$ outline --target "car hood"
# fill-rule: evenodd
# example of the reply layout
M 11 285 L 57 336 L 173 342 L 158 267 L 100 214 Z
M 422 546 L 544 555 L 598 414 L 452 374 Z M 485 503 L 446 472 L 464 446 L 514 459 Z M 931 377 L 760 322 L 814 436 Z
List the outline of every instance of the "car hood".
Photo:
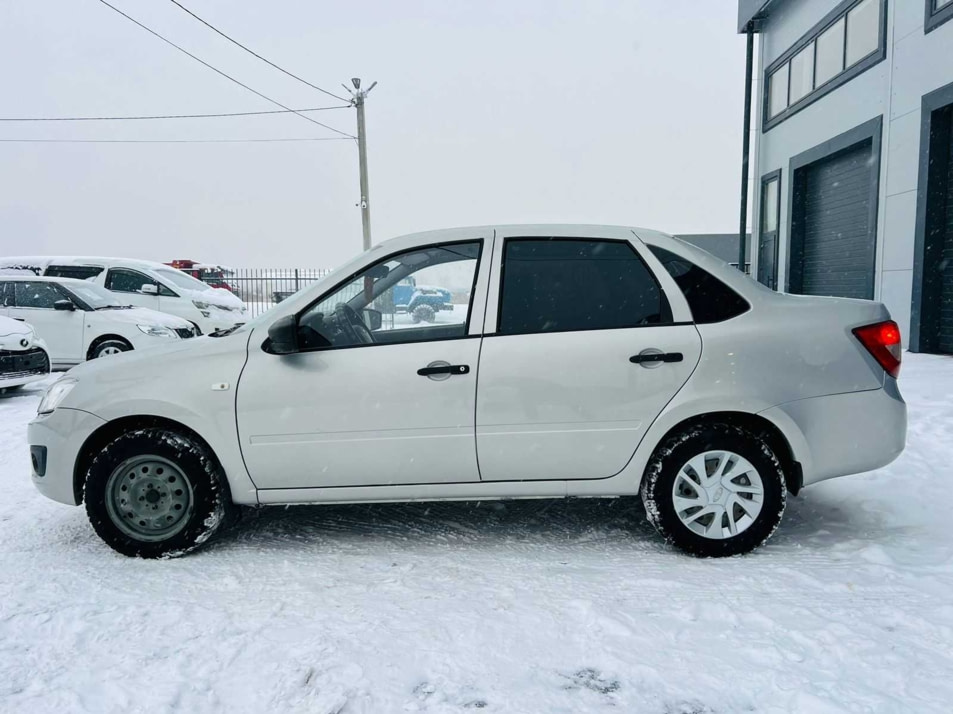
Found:
M 197 301 L 205 302 L 215 306 L 227 309 L 240 309 L 245 307 L 243 302 L 236 296 L 228 290 L 220 288 L 211 288 L 207 290 L 194 290 L 176 286 L 175 289 L 180 296 Z
M 123 308 L 119 309 L 96 310 L 94 314 L 113 322 L 121 322 L 138 325 L 145 325 L 161 327 L 166 327 L 172 329 L 190 328 L 191 324 L 187 320 L 168 314 L 146 308 Z

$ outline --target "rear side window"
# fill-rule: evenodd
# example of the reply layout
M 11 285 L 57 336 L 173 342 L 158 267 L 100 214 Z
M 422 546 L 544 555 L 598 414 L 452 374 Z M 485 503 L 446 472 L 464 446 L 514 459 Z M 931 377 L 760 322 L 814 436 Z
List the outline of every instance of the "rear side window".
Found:
M 681 289 L 689 305 L 695 322 L 699 324 L 705 324 L 721 322 L 742 314 L 751 308 L 749 303 L 732 289 L 709 273 L 688 260 L 666 250 L 655 246 L 648 247 L 659 260 Z
M 45 270 L 45 275 L 55 277 L 72 278 L 84 280 L 97 276 L 103 271 L 103 267 L 87 266 L 63 266 L 51 265 Z
M 625 242 L 573 239 L 545 239 L 510 239 L 506 242 L 502 279 L 499 334 L 522 334 L 636 327 L 671 322 L 671 313 L 663 294 L 654 277 L 631 246 Z

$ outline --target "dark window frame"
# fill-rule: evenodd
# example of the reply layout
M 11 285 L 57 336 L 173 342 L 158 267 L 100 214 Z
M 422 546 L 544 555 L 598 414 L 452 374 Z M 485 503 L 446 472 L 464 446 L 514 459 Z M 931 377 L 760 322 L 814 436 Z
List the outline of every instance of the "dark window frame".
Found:
M 789 164 L 787 200 L 788 210 L 787 226 L 788 230 L 784 292 L 792 292 L 792 285 L 800 287 L 802 267 L 799 263 L 801 256 L 802 227 L 797 224 L 796 188 L 802 183 L 801 172 L 814 164 L 856 147 L 870 140 L 873 161 L 872 172 L 874 179 L 871 183 L 869 199 L 868 232 L 874 244 L 874 262 L 870 274 L 869 294 L 873 300 L 876 293 L 876 263 L 877 257 L 879 192 L 881 178 L 883 114 L 791 158 Z
M 758 239 L 758 271 L 757 280 L 773 290 L 777 290 L 778 280 L 782 193 L 782 169 L 779 168 L 762 176 L 760 184 L 759 205 Z M 760 244 L 766 235 L 772 236 L 775 246 L 774 251 L 773 284 L 762 283 L 761 276 L 762 268 L 761 261 Z M 773 181 L 777 182 L 778 186 L 775 222 L 775 229 L 771 231 L 763 231 L 764 221 L 765 193 L 766 186 Z
M 769 117 L 769 78 L 803 49 L 815 41 L 813 71 L 816 78 L 816 39 L 864 0 L 844 0 L 765 69 L 762 78 L 762 134 L 766 132 L 874 66 L 878 64 L 886 58 L 886 38 L 887 0 L 874 0 L 880 3 L 878 48 L 850 67 L 844 67 L 841 72 L 814 89 L 806 95 L 773 117 Z M 846 65 L 847 44 L 846 39 L 848 28 L 845 21 L 844 64 Z M 788 99 L 790 96 L 790 75 L 788 85 Z
M 524 335 L 555 334 L 571 332 L 588 332 L 612 329 L 641 329 L 655 327 L 667 327 L 686 324 L 675 322 L 671 308 L 671 303 L 658 277 L 633 243 L 625 239 L 584 236 L 507 236 L 502 241 L 500 254 L 496 321 L 493 334 L 487 336 L 509 337 Z M 558 241 L 616 243 L 626 245 L 641 263 L 659 290 L 661 316 L 668 319 L 657 323 L 619 327 L 557 330 L 542 332 L 532 332 L 506 333 L 500 332 L 503 312 L 503 300 L 506 263 L 506 245 L 512 241 Z
M 332 346 L 320 346 L 300 349 L 296 354 L 305 354 L 315 352 L 325 352 L 376 347 L 380 347 L 481 338 L 481 334 L 473 335 L 469 334 L 477 286 L 483 259 L 485 255 L 486 242 L 484 237 L 475 237 L 470 239 L 462 239 L 405 248 L 391 253 L 355 271 L 336 283 L 301 309 L 294 313 L 296 321 L 300 321 L 302 316 L 329 296 L 367 271 L 405 253 L 422 250 L 477 243 L 479 247 L 473 279 L 470 289 L 470 300 L 463 335 L 457 336 L 364 344 Z M 270 341 L 267 337 L 261 345 L 262 350 L 268 351 Z
M 938 207 L 946 208 L 943 194 L 945 189 L 944 183 L 936 173 L 944 168 L 935 159 L 945 151 L 949 152 L 948 142 L 953 140 L 953 116 L 943 116 L 943 112 L 953 112 L 953 82 L 924 95 L 921 100 L 921 128 L 916 220 L 915 229 L 909 348 L 913 352 L 929 352 L 937 348 L 929 329 L 931 322 L 938 319 L 931 299 L 934 288 L 927 270 L 931 246 L 937 238 L 937 222 L 944 218 L 937 215 Z
M 950 3 L 944 7 L 938 9 L 936 0 L 925 0 L 924 34 L 928 34 L 940 26 L 953 18 L 953 3 Z

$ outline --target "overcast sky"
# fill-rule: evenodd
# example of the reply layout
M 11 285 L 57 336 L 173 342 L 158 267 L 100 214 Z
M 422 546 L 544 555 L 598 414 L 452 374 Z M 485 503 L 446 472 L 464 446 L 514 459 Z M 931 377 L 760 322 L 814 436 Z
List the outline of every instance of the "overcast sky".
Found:
M 322 1 L 180 0 L 183 5 L 277 64 L 337 94 L 352 75 L 380 82 L 367 101 L 373 240 L 424 229 L 501 222 L 586 222 L 649 226 L 672 232 L 731 232 L 737 230 L 745 40 L 735 32 L 737 0 L 414 0 Z M 143 144 L 0 144 L 0 254 L 106 254 L 162 260 L 189 258 L 234 266 L 335 267 L 361 249 L 357 147 L 349 140 L 306 143 Z M 2 116 L 70 116 L 258 111 L 276 108 L 161 42 L 96 0 L 7 0 L 0 5 L 0 63 L 4 68 Z M 263 64 L 191 18 L 168 0 L 109 0 L 130 15 L 256 90 L 294 108 L 333 105 L 337 102 Z M 0 123 L 0 138 L 215 139 L 326 137 L 336 135 L 293 115 L 144 122 Z M 350 133 L 357 131 L 352 108 L 309 115 Z

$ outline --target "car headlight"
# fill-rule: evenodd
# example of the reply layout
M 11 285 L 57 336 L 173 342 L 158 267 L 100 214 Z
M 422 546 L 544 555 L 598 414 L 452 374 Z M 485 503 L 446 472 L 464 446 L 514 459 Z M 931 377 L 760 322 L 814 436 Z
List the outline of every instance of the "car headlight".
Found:
M 172 329 L 166 327 L 154 325 L 137 325 L 138 329 L 145 334 L 156 337 L 173 338 L 178 336 Z
M 49 387 L 40 402 L 37 409 L 37 413 L 41 415 L 52 413 L 71 391 L 77 382 L 77 380 L 72 378 L 63 377 Z
M 193 300 L 193 305 L 200 310 L 207 310 L 209 307 L 209 303 L 203 301 L 197 300 Z

